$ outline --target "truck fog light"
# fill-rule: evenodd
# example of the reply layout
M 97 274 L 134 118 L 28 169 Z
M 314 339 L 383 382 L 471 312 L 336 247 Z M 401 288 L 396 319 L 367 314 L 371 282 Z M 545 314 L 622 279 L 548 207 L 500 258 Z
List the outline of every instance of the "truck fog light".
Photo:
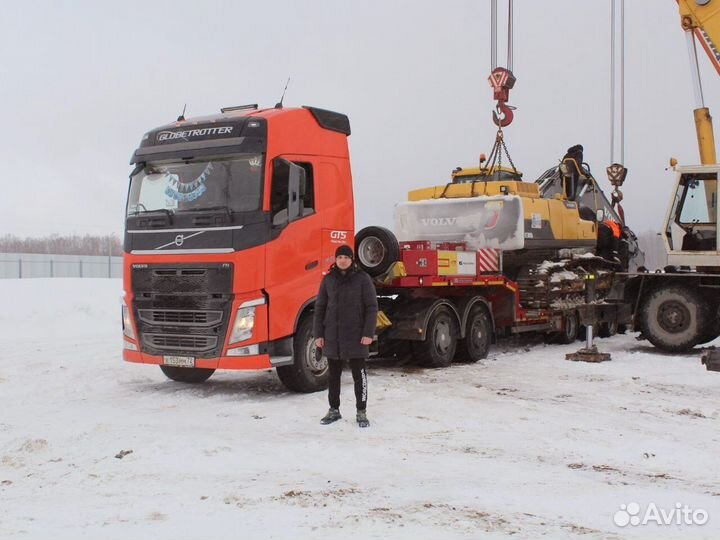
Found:
M 131 351 L 137 351 L 138 349 L 138 347 L 133 343 L 129 341 L 125 340 L 124 341 L 124 348 Z
M 246 356 L 255 355 L 259 354 L 259 348 L 258 344 L 254 344 L 248 346 L 238 347 L 228 350 L 227 355 L 230 356 Z
M 135 339 L 135 335 L 129 313 L 127 305 L 122 304 L 122 323 L 123 331 L 124 335 L 132 339 Z
M 246 340 L 252 337 L 255 319 L 255 307 L 246 307 L 239 309 L 237 311 L 230 338 L 230 344 Z

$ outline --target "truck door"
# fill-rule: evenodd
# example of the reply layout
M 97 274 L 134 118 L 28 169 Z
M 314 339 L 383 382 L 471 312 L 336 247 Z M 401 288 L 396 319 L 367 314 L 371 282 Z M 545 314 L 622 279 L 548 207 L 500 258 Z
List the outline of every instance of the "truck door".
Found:
M 283 156 L 274 160 L 271 184 L 270 206 L 272 223 L 270 240 L 266 250 L 266 287 L 269 297 L 269 335 L 271 340 L 286 336 L 293 332 L 297 315 L 305 302 L 317 294 L 323 270 L 320 263 L 321 251 L 321 217 L 317 211 L 315 200 L 315 169 L 311 158 L 299 156 Z

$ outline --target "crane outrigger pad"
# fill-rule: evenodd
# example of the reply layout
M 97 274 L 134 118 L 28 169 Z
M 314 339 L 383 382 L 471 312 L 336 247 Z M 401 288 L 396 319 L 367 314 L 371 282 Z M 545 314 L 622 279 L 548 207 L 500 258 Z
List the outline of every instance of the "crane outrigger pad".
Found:
M 720 372 L 720 350 L 714 349 L 710 349 L 703 354 L 701 361 L 706 367 L 707 371 L 713 371 Z
M 593 345 L 591 348 L 583 348 L 574 353 L 570 353 L 566 354 L 566 360 L 597 363 L 611 360 L 611 355 L 608 353 L 604 353 L 598 352 L 597 347 Z

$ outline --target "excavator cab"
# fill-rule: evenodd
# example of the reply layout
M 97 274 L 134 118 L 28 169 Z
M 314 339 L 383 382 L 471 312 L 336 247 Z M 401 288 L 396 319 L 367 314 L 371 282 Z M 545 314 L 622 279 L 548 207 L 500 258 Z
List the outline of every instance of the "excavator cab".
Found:
M 674 197 L 666 217 L 664 237 L 668 254 L 669 265 L 716 267 L 720 266 L 720 255 L 718 251 L 718 190 L 718 172 L 720 168 L 714 164 L 707 166 L 679 167 Z
M 499 181 L 522 181 L 522 173 L 514 169 L 500 166 L 494 167 L 471 168 L 465 169 L 458 167 L 452 171 L 452 183 L 467 183 Z
M 565 160 L 560 166 L 549 169 L 536 180 L 541 198 L 550 199 L 559 198 L 563 200 L 576 202 L 579 210 L 580 218 L 584 220 L 601 222 L 607 220 L 611 220 L 617 223 L 623 223 L 591 173 L 587 164 L 578 165 L 575 160 L 571 160 L 571 166 Z

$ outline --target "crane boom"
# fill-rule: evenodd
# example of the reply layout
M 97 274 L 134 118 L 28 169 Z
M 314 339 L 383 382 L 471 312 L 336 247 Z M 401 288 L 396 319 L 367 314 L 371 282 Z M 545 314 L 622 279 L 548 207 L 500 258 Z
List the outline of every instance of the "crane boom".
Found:
M 691 30 L 700 43 L 707 54 L 716 70 L 720 73 L 720 51 L 717 46 L 720 45 L 720 3 L 710 1 L 702 1 L 678 0 L 682 26 L 685 31 Z
M 704 103 L 695 43 L 699 42 L 707 54 L 716 70 L 720 73 L 720 52 L 717 47 L 720 42 L 720 2 L 711 0 L 677 0 L 681 18 L 681 25 L 686 34 L 690 59 L 696 103 L 694 115 L 700 160 L 702 164 L 716 164 L 716 154 L 712 121 L 709 110 Z

